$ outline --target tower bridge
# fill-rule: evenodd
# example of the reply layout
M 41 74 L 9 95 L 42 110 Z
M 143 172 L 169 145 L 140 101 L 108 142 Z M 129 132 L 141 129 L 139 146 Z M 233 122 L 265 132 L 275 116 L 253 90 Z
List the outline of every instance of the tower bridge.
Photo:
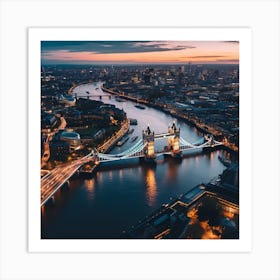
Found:
M 96 149 L 84 157 L 70 163 L 61 165 L 51 171 L 45 176 L 41 178 L 41 206 L 43 206 L 68 180 L 81 166 L 91 161 L 97 166 L 99 164 L 105 162 L 111 162 L 125 160 L 135 158 L 142 158 L 145 162 L 156 163 L 156 158 L 162 155 L 168 155 L 177 158 L 181 158 L 184 151 L 188 151 L 209 148 L 214 148 L 212 147 L 223 145 L 223 143 L 217 141 L 211 136 L 205 136 L 195 143 L 191 143 L 184 139 L 180 135 L 180 128 L 176 127 L 175 122 L 171 127 L 168 127 L 168 132 L 155 134 L 148 125 L 147 129 L 142 131 L 142 139 L 126 150 L 117 154 L 110 154 L 102 153 L 97 150 Z M 155 151 L 155 140 L 167 138 L 167 146 L 161 151 Z

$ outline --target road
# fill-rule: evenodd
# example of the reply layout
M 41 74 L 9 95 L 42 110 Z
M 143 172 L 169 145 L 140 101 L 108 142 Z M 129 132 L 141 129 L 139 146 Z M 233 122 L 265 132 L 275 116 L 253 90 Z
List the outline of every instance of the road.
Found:
M 41 179 L 41 206 L 69 179 L 78 169 L 78 168 L 87 162 L 95 159 L 92 156 L 88 155 L 71 163 L 67 163 L 60 165 L 54 169 L 48 174 Z M 129 128 L 129 123 L 127 119 L 122 123 L 121 129 L 112 137 L 101 146 L 97 149 L 104 152 L 108 150 L 116 141 L 126 133 Z M 67 123 L 62 120 L 61 123 L 63 126 Z
M 59 166 L 54 169 L 48 174 L 41 179 L 41 205 L 43 205 L 61 186 L 76 172 L 79 167 L 89 161 L 94 160 L 92 156 L 87 156 L 82 158 L 74 161 L 73 162 L 62 165 Z

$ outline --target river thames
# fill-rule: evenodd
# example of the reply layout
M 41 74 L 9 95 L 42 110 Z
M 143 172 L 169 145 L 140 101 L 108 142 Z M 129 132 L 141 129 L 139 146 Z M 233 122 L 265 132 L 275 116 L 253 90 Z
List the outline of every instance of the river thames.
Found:
M 73 239 L 96 238 L 100 239 L 109 238 L 120 238 L 122 232 L 135 224 L 163 204 L 169 202 L 172 197 L 176 197 L 186 192 L 199 183 L 206 183 L 223 172 L 225 166 L 219 161 L 218 156 L 226 152 L 218 151 L 190 154 L 179 161 L 169 158 L 158 157 L 156 166 L 140 164 L 138 159 L 131 159 L 121 163 L 102 164 L 96 171 L 92 179 L 74 179 L 70 181 L 70 189 L 57 192 L 55 196 L 55 205 L 51 207 L 42 207 L 41 224 L 41 238 L 68 238 Z M 202 136 L 196 129 L 159 110 L 145 106 L 145 109 L 136 108 L 135 103 L 130 101 L 118 102 L 113 95 L 112 98 L 105 97 L 101 98 L 104 103 L 112 104 L 126 112 L 128 118 L 137 119 L 139 125 L 131 126 L 134 130 L 129 139 L 122 147 L 115 147 L 110 153 L 115 154 L 126 150 L 135 144 L 131 138 L 138 136 L 138 141 L 142 136 L 142 130 L 148 126 L 156 133 L 167 132 L 168 126 L 175 122 L 180 129 L 181 137 L 192 143 L 198 141 Z M 93 83 L 78 86 L 73 91 L 77 96 L 89 93 L 98 95 L 94 100 L 99 100 L 99 95 L 109 95 L 101 90 L 102 83 Z M 167 139 L 163 139 L 156 142 L 155 149 L 160 150 L 167 145 Z

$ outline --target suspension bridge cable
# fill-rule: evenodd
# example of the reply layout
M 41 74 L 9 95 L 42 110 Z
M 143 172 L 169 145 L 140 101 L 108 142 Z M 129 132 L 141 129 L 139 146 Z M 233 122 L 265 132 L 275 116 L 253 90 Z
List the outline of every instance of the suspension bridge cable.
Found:
M 109 154 L 97 153 L 102 156 L 102 155 L 112 157 L 119 157 L 127 154 L 128 153 L 129 153 L 135 149 L 142 145 L 142 139 L 139 141 L 138 141 L 135 145 L 128 149 L 120 153 L 116 154 Z

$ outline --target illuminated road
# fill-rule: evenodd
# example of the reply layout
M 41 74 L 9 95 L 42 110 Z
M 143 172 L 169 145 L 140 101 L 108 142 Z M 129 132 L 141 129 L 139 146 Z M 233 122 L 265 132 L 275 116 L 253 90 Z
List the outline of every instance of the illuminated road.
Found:
M 88 155 L 71 163 L 61 165 L 54 169 L 49 173 L 41 179 L 41 206 L 45 204 L 50 197 L 78 170 L 78 168 L 87 162 L 94 160 L 94 159 L 91 154 Z
M 70 163 L 66 163 L 58 166 L 49 173 L 43 177 L 42 176 L 41 183 L 41 206 L 45 204 L 50 197 L 55 194 L 55 193 L 82 165 L 86 163 L 96 159 L 90 154 L 82 158 L 74 161 Z M 127 119 L 122 123 L 120 130 L 111 138 L 102 145 L 103 146 L 98 147 L 98 151 L 106 151 L 128 131 L 129 127 L 129 123 Z

